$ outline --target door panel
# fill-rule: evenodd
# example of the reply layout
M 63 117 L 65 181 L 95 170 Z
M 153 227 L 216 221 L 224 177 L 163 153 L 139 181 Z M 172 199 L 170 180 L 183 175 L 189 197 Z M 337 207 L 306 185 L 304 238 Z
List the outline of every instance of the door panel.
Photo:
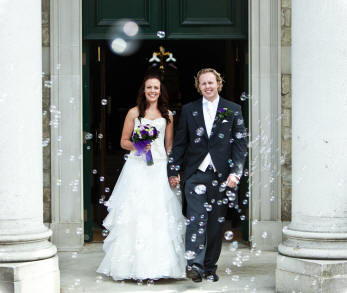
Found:
M 247 39 L 247 28 L 246 1 L 242 0 L 178 0 L 176 1 L 168 1 L 167 18 L 167 38 L 170 39 L 184 38 L 182 39 L 190 38 L 213 39 L 223 38 L 234 39 Z
M 157 39 L 157 31 L 162 30 L 166 32 L 166 39 L 247 39 L 247 0 L 134 0 L 129 0 L 125 1 L 115 0 L 83 0 L 83 39 L 111 39 L 112 37 L 109 32 L 115 22 L 121 19 L 130 19 L 136 21 L 141 29 L 140 39 Z
M 141 35 L 138 37 L 145 39 L 152 39 L 156 38 L 156 33 L 162 26 L 162 0 L 128 0 L 124 1 L 114 0 L 83 0 L 83 39 L 111 39 L 112 37 L 109 32 L 113 25 L 118 21 L 122 19 L 130 19 L 138 23 L 141 29 Z

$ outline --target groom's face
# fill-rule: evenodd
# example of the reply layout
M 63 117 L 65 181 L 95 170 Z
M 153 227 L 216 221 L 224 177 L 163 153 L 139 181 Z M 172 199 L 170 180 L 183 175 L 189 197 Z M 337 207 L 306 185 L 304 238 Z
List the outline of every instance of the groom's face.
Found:
M 218 96 L 218 83 L 215 75 L 211 72 L 207 72 L 200 75 L 199 80 L 199 87 L 200 91 L 204 97 L 210 101 L 211 101 L 215 100 Z

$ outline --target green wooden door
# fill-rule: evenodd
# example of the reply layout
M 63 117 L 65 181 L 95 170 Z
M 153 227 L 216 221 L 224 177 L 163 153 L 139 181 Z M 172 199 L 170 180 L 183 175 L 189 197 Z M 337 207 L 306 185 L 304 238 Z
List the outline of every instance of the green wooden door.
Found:
M 157 39 L 157 31 L 165 31 L 166 34 L 165 39 L 247 39 L 247 0 L 138 0 L 128 0 L 124 1 L 116 0 L 83 0 L 83 38 L 91 40 L 94 39 L 110 39 L 114 37 L 110 33 L 113 29 L 115 23 L 122 19 L 129 19 L 135 21 L 139 26 L 141 30 L 139 36 L 140 39 Z

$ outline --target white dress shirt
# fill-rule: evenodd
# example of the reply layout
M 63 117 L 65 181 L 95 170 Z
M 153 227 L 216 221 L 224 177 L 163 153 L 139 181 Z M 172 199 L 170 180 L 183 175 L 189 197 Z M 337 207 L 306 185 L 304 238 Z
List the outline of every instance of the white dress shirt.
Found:
M 203 96 L 202 103 L 203 109 L 203 113 L 206 129 L 208 137 L 210 137 L 217 110 L 220 98 L 219 96 L 212 102 L 211 102 L 204 97 Z M 208 153 L 200 165 L 198 169 L 204 172 L 205 172 L 208 166 L 212 164 L 214 171 L 216 171 L 216 169 L 211 158 L 210 153 Z

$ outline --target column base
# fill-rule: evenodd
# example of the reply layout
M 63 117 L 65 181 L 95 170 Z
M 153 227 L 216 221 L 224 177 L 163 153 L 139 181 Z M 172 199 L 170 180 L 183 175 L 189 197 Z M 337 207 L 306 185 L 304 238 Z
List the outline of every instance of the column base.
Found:
M 60 274 L 58 264 L 58 256 L 53 257 L 48 259 L 28 262 L 14 263 L 0 263 L 0 293 L 31 293 L 33 292 L 38 293 L 60 293 Z
M 294 292 L 317 293 L 325 292 L 340 293 L 346 293 L 347 283 L 347 260 L 319 260 L 295 258 L 284 256 L 279 254 L 277 258 L 276 279 L 276 293 L 290 293 Z

